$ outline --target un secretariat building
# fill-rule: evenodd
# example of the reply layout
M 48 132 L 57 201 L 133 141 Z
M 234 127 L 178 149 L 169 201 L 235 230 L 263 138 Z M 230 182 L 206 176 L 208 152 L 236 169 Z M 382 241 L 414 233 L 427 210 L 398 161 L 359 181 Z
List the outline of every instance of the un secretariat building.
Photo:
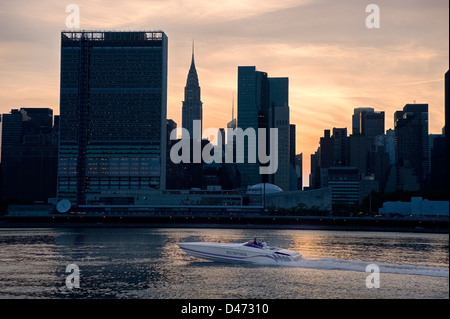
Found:
M 167 56 L 167 36 L 162 32 L 120 32 L 112 31 L 104 32 L 90 31 L 68 32 L 62 31 L 61 36 L 60 111 L 60 135 L 58 155 L 58 200 L 67 199 L 74 205 L 87 205 L 92 201 L 106 201 L 109 193 L 111 199 L 117 198 L 125 204 L 131 203 L 134 192 L 165 189 L 166 164 Z M 129 192 L 130 196 L 112 196 L 118 192 L 125 194 Z

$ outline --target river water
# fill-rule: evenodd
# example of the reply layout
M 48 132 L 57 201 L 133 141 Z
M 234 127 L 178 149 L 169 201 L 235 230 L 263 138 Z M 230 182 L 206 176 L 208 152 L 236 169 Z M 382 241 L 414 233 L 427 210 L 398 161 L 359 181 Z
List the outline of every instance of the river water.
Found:
M 0 298 L 69 298 L 178 299 L 243 299 L 252 298 L 275 299 L 342 299 L 379 298 L 387 299 L 420 298 L 449 298 L 449 234 L 296 230 L 262 229 L 126 228 L 99 228 L 10 228 L 0 229 Z M 233 265 L 200 260 L 185 254 L 175 243 L 183 241 L 243 242 L 255 238 L 264 239 L 269 245 L 295 250 L 302 253 L 304 259 L 293 264 L 272 266 L 262 265 Z

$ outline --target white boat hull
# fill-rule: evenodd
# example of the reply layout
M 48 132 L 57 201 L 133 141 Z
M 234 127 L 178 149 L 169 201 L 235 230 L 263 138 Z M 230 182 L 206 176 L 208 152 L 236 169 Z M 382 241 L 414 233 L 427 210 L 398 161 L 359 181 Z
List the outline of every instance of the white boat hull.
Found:
M 242 244 L 228 244 L 216 243 L 194 242 L 189 243 L 178 243 L 178 246 L 189 255 L 204 259 L 222 262 L 243 263 L 268 264 L 277 264 L 281 262 L 288 262 L 298 260 L 301 258 L 301 253 L 283 249 L 268 247 L 260 247 L 246 243 Z

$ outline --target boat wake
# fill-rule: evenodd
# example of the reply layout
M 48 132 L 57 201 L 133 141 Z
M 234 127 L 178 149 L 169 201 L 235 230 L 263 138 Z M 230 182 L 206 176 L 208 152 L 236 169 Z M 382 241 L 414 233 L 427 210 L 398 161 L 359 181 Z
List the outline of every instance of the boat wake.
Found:
M 301 260 L 290 262 L 282 262 L 278 263 L 279 266 L 294 267 L 310 269 L 329 270 L 357 271 L 364 272 L 371 272 L 369 265 L 376 265 L 379 269 L 380 273 L 402 274 L 413 275 L 418 275 L 449 278 L 449 268 L 414 265 L 402 264 L 393 264 L 372 262 L 368 262 L 357 260 L 345 260 L 332 258 L 312 259 L 302 258 Z

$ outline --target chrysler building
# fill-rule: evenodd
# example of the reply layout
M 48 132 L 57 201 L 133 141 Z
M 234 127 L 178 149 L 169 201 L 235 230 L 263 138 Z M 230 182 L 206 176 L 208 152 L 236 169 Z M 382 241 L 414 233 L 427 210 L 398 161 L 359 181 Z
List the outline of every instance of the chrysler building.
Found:
M 191 139 L 193 138 L 193 121 L 198 120 L 202 121 L 202 113 L 201 90 L 199 84 L 197 72 L 195 67 L 194 54 L 194 43 L 192 49 L 192 58 L 190 67 L 185 88 L 185 98 L 182 104 L 182 127 L 188 131 Z M 202 132 L 202 127 L 200 127 L 200 132 Z

